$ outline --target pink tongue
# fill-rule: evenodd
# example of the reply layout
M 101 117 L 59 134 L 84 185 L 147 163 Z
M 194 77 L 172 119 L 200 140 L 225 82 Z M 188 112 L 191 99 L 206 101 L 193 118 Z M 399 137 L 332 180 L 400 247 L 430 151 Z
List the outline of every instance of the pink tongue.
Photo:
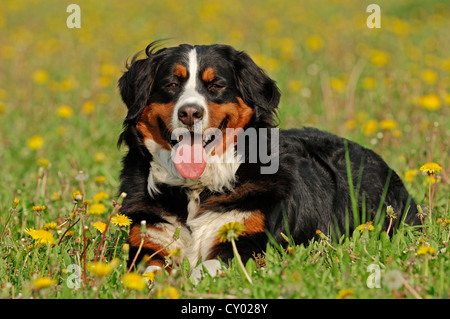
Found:
M 206 152 L 202 144 L 202 138 L 194 138 L 194 142 L 192 144 L 189 138 L 184 138 L 178 145 L 174 159 L 174 163 L 176 168 L 181 175 L 186 178 L 196 178 L 202 175 L 205 169 L 207 163 L 206 158 Z

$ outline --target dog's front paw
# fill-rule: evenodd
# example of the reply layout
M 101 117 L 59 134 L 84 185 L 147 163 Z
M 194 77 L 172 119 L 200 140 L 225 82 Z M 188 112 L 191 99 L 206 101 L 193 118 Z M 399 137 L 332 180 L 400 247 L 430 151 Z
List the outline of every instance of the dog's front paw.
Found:
M 198 266 L 191 271 L 190 278 L 194 285 L 197 285 L 200 280 L 208 273 L 213 277 L 214 277 L 223 273 L 222 269 L 224 266 L 218 261 L 220 260 L 213 259 L 212 260 L 208 260 L 199 264 Z

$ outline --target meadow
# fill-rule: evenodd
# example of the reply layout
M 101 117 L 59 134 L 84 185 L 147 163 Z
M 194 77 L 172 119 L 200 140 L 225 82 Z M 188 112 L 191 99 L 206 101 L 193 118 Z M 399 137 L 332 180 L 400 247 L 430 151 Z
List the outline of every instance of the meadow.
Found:
M 449 210 L 450 88 L 450 7 L 447 1 L 378 1 L 381 11 L 381 28 L 368 28 L 366 7 L 374 1 L 326 1 L 232 0 L 219 2 L 207 1 L 75 1 L 81 7 L 81 28 L 67 28 L 67 1 L 3 0 L 0 9 L 0 298 L 231 298 L 374 298 L 441 299 L 450 297 L 450 214 Z M 269 246 L 264 256 L 256 256 L 244 266 L 251 279 L 250 283 L 236 262 L 218 278 L 205 277 L 197 286 L 188 278 L 188 264 L 175 265 L 172 274 L 163 273 L 149 274 L 154 284 L 148 288 L 140 272 L 142 265 L 129 272 L 126 266 L 128 256 L 126 238 L 130 227 L 120 214 L 119 174 L 125 149 L 116 147 L 126 109 L 117 91 L 117 80 L 125 69 L 126 61 L 153 41 L 167 38 L 165 45 L 226 43 L 246 52 L 276 81 L 282 92 L 279 114 L 280 128 L 313 126 L 344 136 L 376 151 L 395 169 L 423 211 L 422 225 L 415 227 L 402 224 L 391 238 L 376 225 L 367 220 L 350 236 L 343 236 L 334 241 L 322 234 L 320 240 L 299 246 L 287 241 L 287 250 L 275 245 Z

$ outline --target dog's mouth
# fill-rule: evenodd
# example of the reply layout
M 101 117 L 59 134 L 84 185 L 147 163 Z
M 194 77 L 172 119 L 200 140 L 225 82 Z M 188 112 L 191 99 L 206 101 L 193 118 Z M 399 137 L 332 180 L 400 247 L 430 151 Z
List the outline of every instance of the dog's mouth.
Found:
M 201 176 L 206 168 L 207 160 L 207 154 L 213 151 L 214 147 L 222 140 L 217 136 L 223 136 L 223 131 L 226 127 L 228 123 L 228 117 L 225 117 L 221 122 L 218 128 L 213 128 L 203 129 L 200 127 L 201 123 L 194 124 L 192 127 L 180 128 L 176 128 L 171 132 L 162 120 L 163 119 L 158 119 L 158 124 L 163 137 L 172 147 L 173 161 L 178 172 L 185 178 L 197 178 Z

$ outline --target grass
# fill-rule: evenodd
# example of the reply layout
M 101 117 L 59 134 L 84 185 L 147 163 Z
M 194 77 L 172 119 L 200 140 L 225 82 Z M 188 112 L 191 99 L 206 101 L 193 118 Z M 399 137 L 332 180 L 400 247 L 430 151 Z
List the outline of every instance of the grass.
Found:
M 378 298 L 450 298 L 449 211 L 449 145 L 450 109 L 449 8 L 445 1 L 408 1 L 400 3 L 380 1 L 382 16 L 381 29 L 368 29 L 366 7 L 370 3 L 331 1 L 327 6 L 312 1 L 229 1 L 225 4 L 200 1 L 157 2 L 145 8 L 134 2 L 125 6 L 119 1 L 78 1 L 82 14 L 81 29 L 66 28 L 66 5 L 58 1 L 5 1 L 0 12 L 0 263 L 0 298 Z M 391 239 L 374 224 L 361 219 L 362 226 L 351 235 L 331 239 L 324 236 L 306 246 L 297 246 L 291 242 L 287 251 L 275 245 L 269 246 L 266 253 L 245 265 L 252 284 L 245 277 L 236 262 L 218 278 L 207 277 L 194 287 L 187 275 L 188 263 L 176 264 L 172 274 L 156 274 L 152 288 L 142 287 L 139 280 L 128 276 L 126 244 L 128 228 L 110 224 L 104 236 L 94 226 L 96 222 L 106 223 L 117 213 L 120 160 L 126 150 L 115 147 L 126 111 L 115 88 L 126 60 L 153 40 L 171 37 L 167 45 L 182 43 L 227 43 L 247 52 L 276 80 L 283 94 L 280 106 L 280 124 L 282 128 L 315 126 L 349 138 L 375 150 L 399 173 L 409 191 L 427 214 L 421 227 L 402 225 Z M 50 223 L 60 227 L 50 231 L 41 246 L 30 234 Z M 430 176 L 419 169 L 425 162 L 437 162 L 443 169 Z M 77 190 L 84 194 L 82 201 L 73 201 Z M 92 267 L 94 260 L 104 262 Z

